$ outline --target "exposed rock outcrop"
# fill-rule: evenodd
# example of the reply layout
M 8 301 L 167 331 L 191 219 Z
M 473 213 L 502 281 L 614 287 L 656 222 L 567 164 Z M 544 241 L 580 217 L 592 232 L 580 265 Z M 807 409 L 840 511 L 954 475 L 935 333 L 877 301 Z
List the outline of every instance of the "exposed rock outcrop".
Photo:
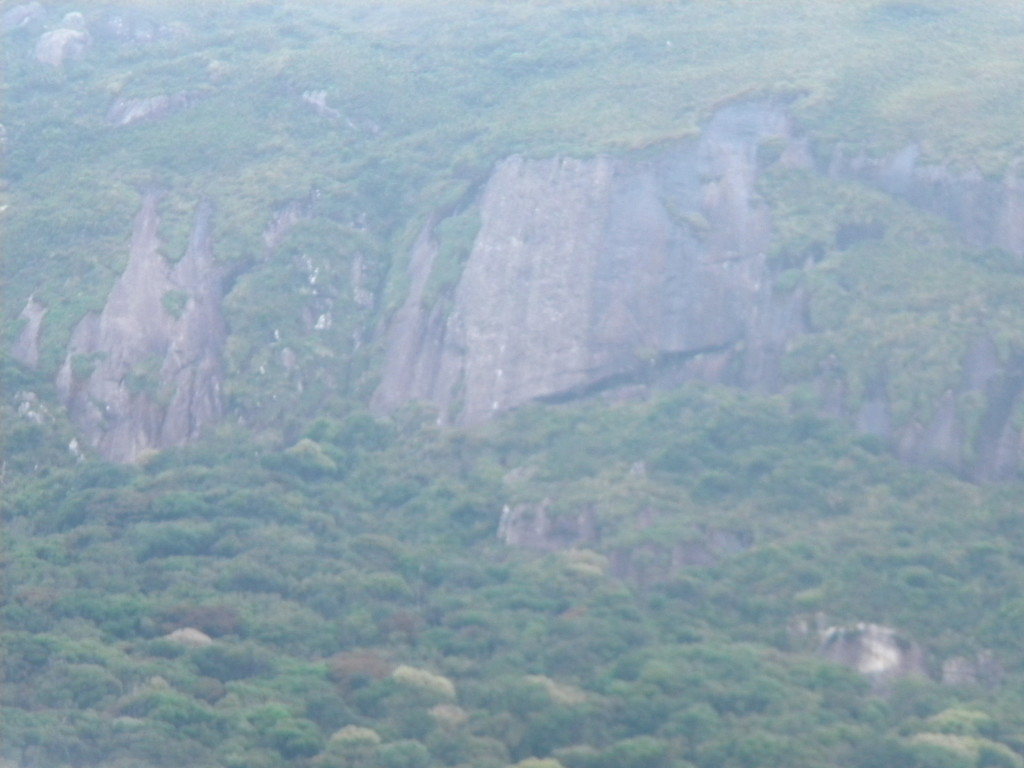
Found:
M 192 627 L 183 627 L 175 630 L 164 637 L 165 640 L 191 648 L 200 648 L 209 646 L 214 643 L 213 639 L 208 635 L 200 630 Z
M 1024 258 L 1024 179 L 1020 177 L 1021 163 L 1012 164 L 1001 179 L 986 178 L 977 168 L 956 172 L 944 165 L 922 163 L 920 147 L 911 144 L 895 154 L 876 158 L 869 157 L 862 152 L 854 153 L 841 147 L 833 154 L 827 173 L 834 178 L 853 179 L 877 188 L 954 223 L 958 232 L 967 244 L 978 249 L 999 248 Z
M 570 517 L 557 517 L 550 514 L 551 501 L 546 499 L 539 503 L 533 504 L 523 503 L 505 506 L 501 514 L 497 533 L 499 540 L 508 545 L 544 551 L 553 551 L 589 545 L 597 542 L 596 517 L 593 509 L 589 507 Z
M 971 656 L 955 656 L 929 662 L 929 655 L 920 643 L 906 634 L 889 626 L 868 622 L 834 625 L 824 613 L 794 617 L 790 627 L 798 647 L 806 652 L 814 652 L 827 659 L 855 670 L 867 677 L 876 689 L 884 690 L 897 680 L 909 677 L 931 678 L 946 685 L 996 687 L 1006 678 L 1006 671 L 991 651 L 981 651 Z
M 946 659 L 942 664 L 941 677 L 942 682 L 949 685 L 958 685 L 981 686 L 991 688 L 1000 684 L 1006 676 L 1006 671 L 990 651 L 983 651 L 972 657 L 959 656 Z
M 341 117 L 341 113 L 327 104 L 327 90 L 307 90 L 302 93 L 302 98 L 303 102 L 312 108 L 319 116 L 331 119 L 337 119 Z
M 768 274 L 765 256 L 771 237 L 770 218 L 756 191 L 759 146 L 768 141 L 787 143 L 795 140 L 784 107 L 759 101 L 722 108 L 696 140 L 681 142 L 651 157 L 530 160 L 514 156 L 497 165 L 479 201 L 481 225 L 447 312 L 440 303 L 425 307 L 425 288 L 439 250 L 430 226 L 414 246 L 409 268 L 411 291 L 390 325 L 387 361 L 373 405 L 383 412 L 411 399 L 435 404 L 442 420 L 469 425 L 531 400 L 557 400 L 637 384 L 656 386 L 695 379 L 725 382 L 771 391 L 781 384 L 777 368 L 784 345 L 803 330 L 800 293 L 777 295 Z
M 58 392 L 86 443 L 106 458 L 130 463 L 146 451 L 188 443 L 222 417 L 221 381 L 223 376 L 221 356 L 226 330 L 221 311 L 222 275 L 213 260 L 211 246 L 212 206 L 207 202 L 200 204 L 187 252 L 179 262 L 171 265 L 159 252 L 157 194 L 146 194 L 135 223 L 128 266 L 111 291 L 103 311 L 87 315 L 74 329 L 66 359 L 57 376 Z
M 1024 431 L 1015 426 L 1012 414 L 1024 391 L 1024 356 L 1012 356 L 1003 362 L 991 338 L 982 338 L 973 345 L 964 359 L 962 380 L 956 389 L 947 390 L 937 404 L 931 419 L 927 424 L 912 423 L 899 431 L 896 443 L 896 454 L 905 461 L 948 469 L 968 476 L 976 480 L 994 480 L 1012 477 L 1024 464 Z M 965 416 L 958 405 L 962 400 L 973 397 L 982 404 L 977 424 L 972 433 L 967 429 Z
M 441 221 L 431 221 L 413 245 L 408 267 L 409 291 L 386 329 L 386 361 L 372 407 L 383 414 L 410 400 L 433 404 L 440 423 L 472 425 L 529 401 L 559 402 L 597 394 L 633 396 L 695 380 L 734 385 L 761 392 L 776 392 L 786 384 L 780 372 L 787 352 L 814 330 L 807 321 L 808 295 L 802 284 L 786 292 L 765 258 L 773 243 L 772 212 L 758 195 L 758 178 L 767 165 L 781 164 L 871 186 L 953 222 L 970 248 L 996 248 L 1024 260 L 1024 186 L 1015 165 L 999 180 L 923 164 L 915 147 L 879 160 L 839 148 L 819 167 L 782 103 L 748 100 L 720 108 L 697 138 L 622 157 L 528 159 L 514 156 L 496 165 L 478 201 L 480 226 L 454 288 L 440 297 L 430 275 L 451 270 L 451 248 L 440 243 Z M 1024 355 L 999 350 L 980 324 L 978 341 L 963 356 L 961 381 L 949 380 L 948 389 L 921 420 L 894 420 L 884 375 L 852 402 L 840 360 L 825 361 L 817 379 L 824 411 L 886 441 L 900 458 L 982 480 L 1012 477 L 1024 466 L 1024 432 L 1012 418 L 1024 394 Z M 839 230 L 836 246 L 840 251 L 873 232 Z
M 727 558 L 741 554 L 753 545 L 753 537 L 748 531 L 735 531 L 708 525 L 699 527 L 685 540 L 665 541 L 649 540 L 627 546 L 609 546 L 603 539 L 606 534 L 598 509 L 593 505 L 585 505 L 569 514 L 555 514 L 550 498 L 536 503 L 520 503 L 503 506 L 497 532 L 498 539 L 509 546 L 548 552 L 605 546 L 608 555 L 609 573 L 640 585 L 665 581 L 688 568 L 712 566 Z M 656 508 L 648 507 L 641 510 L 624 527 L 633 530 L 641 530 L 651 527 L 664 513 Z M 623 527 L 623 520 L 619 520 L 614 527 Z
M 11 356 L 20 363 L 29 368 L 37 368 L 39 361 L 39 340 L 42 323 L 48 308 L 31 295 L 19 316 L 19 320 L 24 324 L 11 350 Z
M 1015 426 L 1012 413 L 1024 393 L 1024 354 L 1010 350 L 1001 354 L 991 336 L 981 335 L 969 348 L 962 361 L 962 377 L 945 392 L 935 406 L 930 421 L 892 424 L 884 387 L 879 385 L 854 414 L 839 405 L 836 413 L 851 420 L 862 430 L 887 438 L 903 461 L 951 470 L 976 480 L 996 480 L 1015 476 L 1024 466 L 1024 429 Z M 1001 250 L 1017 260 L 1018 269 L 1024 262 L 1024 187 L 1020 162 L 1011 164 L 1001 178 L 984 177 L 977 168 L 957 172 L 944 165 L 923 163 L 919 147 L 911 145 L 893 155 L 873 157 L 838 147 L 825 170 L 830 177 L 861 182 L 950 221 L 969 248 Z M 983 404 L 977 426 L 971 429 L 960 402 L 971 398 Z
M 157 96 L 142 98 L 118 98 L 111 106 L 107 114 L 107 121 L 115 126 L 120 127 L 143 121 L 158 119 L 186 108 L 190 105 L 190 96 L 186 93 L 181 92 L 174 94 L 162 94 Z
M 91 37 L 87 30 L 78 28 L 67 28 L 63 27 L 43 33 L 36 44 L 35 53 L 36 61 L 61 70 L 66 60 L 80 58 L 87 50 L 91 42 Z
M 915 675 L 927 678 L 927 671 L 923 649 L 916 643 L 902 636 L 890 627 L 871 623 L 859 623 L 850 627 L 830 627 L 822 633 L 821 653 L 830 660 L 848 666 L 869 677 L 877 685 L 883 685 L 896 679 Z
M 293 201 L 275 211 L 265 228 L 262 235 L 265 246 L 271 251 L 277 248 L 285 237 L 297 224 L 310 218 L 311 201 L 307 200 Z

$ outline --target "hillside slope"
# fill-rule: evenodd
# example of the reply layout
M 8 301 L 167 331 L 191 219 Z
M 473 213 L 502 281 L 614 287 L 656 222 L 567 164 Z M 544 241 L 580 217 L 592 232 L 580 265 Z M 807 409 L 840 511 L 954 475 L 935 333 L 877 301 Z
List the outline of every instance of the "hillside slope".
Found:
M 123 461 L 193 439 L 225 418 L 294 437 L 317 411 L 338 414 L 371 399 L 384 411 L 412 399 L 435 403 L 441 419 L 467 422 L 535 398 L 567 398 L 643 379 L 724 381 L 767 392 L 798 385 L 820 389 L 824 409 L 867 431 L 884 435 L 900 456 L 984 479 L 1014 475 L 1021 455 L 1020 330 L 1021 194 L 1014 163 L 1021 154 L 1015 120 L 1013 41 L 1024 25 L 1017 6 L 864 2 L 834 5 L 796 1 L 769 9 L 600 3 L 497 10 L 473 1 L 449 7 L 227 3 L 193 7 L 7 4 L 4 14 L 8 47 L 6 351 L 54 382 L 86 448 Z M 985 109 L 985 120 L 959 119 L 967 86 Z M 148 278 L 149 298 L 126 303 L 135 271 Z M 192 241 L 210 264 L 191 269 Z M 149 229 L 126 243 L 140 215 Z
M 0 404 L 2 549 L 0 759 L 3 768 L 343 768 L 767 768 L 1024 767 L 1024 560 L 1024 307 L 1024 192 L 1020 182 L 1024 12 L 1017 1 L 516 2 L 410 0 L 26 3 L 0 2 L 4 40 Z
M 551 766 L 739 766 L 1022 765 L 1024 746 L 1019 594 L 1024 583 L 1019 485 L 981 487 L 899 465 L 869 442 L 857 442 L 811 413 L 795 420 L 786 404 L 693 389 L 644 406 L 535 408 L 468 436 L 407 419 L 399 426 L 363 416 L 320 423 L 283 453 L 251 442 L 240 432 L 189 450 L 168 450 L 139 468 L 92 462 L 7 484 L 2 508 L 5 542 L 3 756 L 15 766 L 264 765 L 506 766 L 533 759 Z

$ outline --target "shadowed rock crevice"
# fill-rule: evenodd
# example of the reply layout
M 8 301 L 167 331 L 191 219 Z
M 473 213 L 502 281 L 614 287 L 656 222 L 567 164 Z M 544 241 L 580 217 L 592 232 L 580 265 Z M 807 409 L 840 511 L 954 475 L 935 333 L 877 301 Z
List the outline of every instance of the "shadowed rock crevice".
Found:
M 212 257 L 212 206 L 207 200 L 199 204 L 187 252 L 179 262 L 171 264 L 160 254 L 158 194 L 146 193 L 135 222 L 128 266 L 115 284 L 102 311 L 85 316 L 74 329 L 68 351 L 57 377 L 58 391 L 84 441 L 107 459 L 131 463 L 146 451 L 189 443 L 222 417 L 223 408 L 221 389 L 223 374 L 221 354 L 227 333 L 221 309 L 222 275 Z

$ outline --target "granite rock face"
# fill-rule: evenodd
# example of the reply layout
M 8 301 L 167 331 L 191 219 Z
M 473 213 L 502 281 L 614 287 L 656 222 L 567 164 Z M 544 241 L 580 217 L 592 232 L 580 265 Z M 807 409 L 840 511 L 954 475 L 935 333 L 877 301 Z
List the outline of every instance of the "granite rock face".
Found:
M 928 164 L 922 160 L 920 148 L 912 143 L 896 154 L 872 159 L 861 152 L 853 153 L 840 147 L 834 152 L 826 172 L 830 177 L 860 181 L 939 216 L 953 223 L 962 239 L 974 249 L 997 248 L 1024 258 L 1024 180 L 1019 162 L 1012 164 L 1000 179 L 987 178 L 976 168 L 957 172 L 942 164 Z
M 60 70 L 67 60 L 81 58 L 85 53 L 91 43 L 91 37 L 85 29 L 63 27 L 46 32 L 39 38 L 35 50 L 36 61 Z
M 435 218 L 421 233 L 409 257 L 407 298 L 387 325 L 384 372 L 371 404 L 381 414 L 413 400 L 433 405 L 440 423 L 471 425 L 531 401 L 558 402 L 589 396 L 632 397 L 699 379 L 771 394 L 786 386 L 781 371 L 786 353 L 810 333 L 805 289 L 781 290 L 766 257 L 773 244 L 772 212 L 757 194 L 760 175 L 772 163 L 801 167 L 823 176 L 870 186 L 952 222 L 969 248 L 998 249 L 1024 260 L 1024 188 L 1015 165 L 1000 180 L 923 164 L 915 147 L 880 159 L 836 149 L 828 160 L 816 161 L 782 103 L 761 100 L 722 106 L 696 138 L 617 157 L 528 159 L 514 155 L 496 165 L 477 202 L 481 224 L 454 289 L 439 298 L 430 292 L 431 276 L 442 257 L 441 222 Z M 907 462 L 943 468 L 980 481 L 1010 477 L 1024 467 L 1024 434 L 1011 418 L 1024 392 L 1024 355 L 1001 351 L 980 327 L 978 338 L 961 360 L 962 375 L 936 403 L 927 421 L 894 424 L 884 380 L 857 402 L 850 402 L 841 365 L 824 364 L 817 380 L 825 412 L 885 441 Z M 980 419 L 963 413 L 964 401 L 984 402 Z
M 818 162 L 783 103 L 766 99 L 727 103 L 691 138 L 612 157 L 530 159 L 515 155 L 498 163 L 472 204 L 480 224 L 455 265 L 442 214 L 425 225 L 411 250 L 403 302 L 381 328 L 383 355 L 380 381 L 370 405 L 384 415 L 412 401 L 430 404 L 442 424 L 473 425 L 528 402 L 563 402 L 587 397 L 632 398 L 697 380 L 775 393 L 790 384 L 781 372 L 788 352 L 816 331 L 808 321 L 808 296 L 802 282 L 784 289 L 769 261 L 774 229 L 772 211 L 757 192 L 765 169 L 778 163 L 874 187 L 953 222 L 970 248 L 999 250 L 1024 260 L 1024 187 L 1014 166 L 1000 180 L 923 164 L 914 147 L 879 159 L 838 148 Z M 86 442 L 109 458 L 130 462 L 143 451 L 189 441 L 222 415 L 220 353 L 226 332 L 221 312 L 221 277 L 211 255 L 208 205 L 201 206 L 191 248 L 181 262 L 170 264 L 159 255 L 157 199 L 147 194 L 133 236 L 131 261 L 102 311 L 80 321 L 58 379 L 61 394 Z M 883 440 L 907 462 L 941 467 L 981 481 L 1013 476 L 1024 466 L 1024 433 L 1014 420 L 1024 394 L 1024 354 L 1002 348 L 981 329 L 960 363 L 961 374 L 922 422 L 895 423 L 883 380 L 853 402 L 840 361 L 822 363 L 816 380 L 825 412 Z M 24 365 L 36 365 L 43 307 L 28 303 L 13 353 Z M 155 118 L 185 103 L 145 100 L 117 102 L 109 118 L 117 125 Z M 310 201 L 299 201 L 275 212 L 263 236 L 271 252 L 290 228 L 309 216 Z M 357 258 L 351 266 L 355 303 L 363 311 L 375 307 Z M 308 319 L 310 329 L 326 329 L 336 320 L 327 304 Z M 455 272 L 454 283 L 436 279 Z
M 847 627 L 831 627 L 822 632 L 821 653 L 825 658 L 852 668 L 872 679 L 876 685 L 882 685 L 897 679 L 910 676 L 927 677 L 927 671 L 923 649 L 915 642 L 904 637 L 891 627 L 870 623 L 860 623 Z
M 792 130 L 785 109 L 778 105 L 760 102 L 733 105 L 720 110 L 697 139 L 682 142 L 648 157 L 530 160 L 516 155 L 497 165 L 479 202 L 481 225 L 449 307 L 425 305 L 424 290 L 439 249 L 431 227 L 424 231 L 412 252 L 408 299 L 391 322 L 385 371 L 373 405 L 385 412 L 410 399 L 434 404 L 443 422 L 477 424 L 496 413 L 535 400 L 557 401 L 605 391 L 668 386 L 694 378 L 772 391 L 781 385 L 777 364 L 785 345 L 804 330 L 799 292 L 778 296 L 769 279 L 765 255 L 771 239 L 770 214 L 757 195 L 758 147 L 767 142 L 792 142 Z
M 889 417 L 883 384 L 855 413 L 843 412 L 864 431 L 887 438 L 901 460 L 950 470 L 976 480 L 996 480 L 1011 477 L 1024 468 L 1024 430 L 1014 426 L 1012 413 L 1024 394 L 1024 351 L 1011 349 L 1000 352 L 992 338 L 982 332 L 961 360 L 962 375 L 939 399 L 928 422 L 893 425 Z M 987 178 L 976 169 L 955 171 L 944 165 L 924 163 L 917 145 L 910 145 L 893 155 L 875 158 L 837 148 L 824 172 L 831 177 L 852 180 L 866 184 L 951 222 L 966 246 L 979 250 L 1000 251 L 1019 262 L 1024 261 L 1024 181 L 1020 176 L 1020 162 L 1012 164 L 1000 178 Z M 967 398 L 979 398 L 984 405 L 977 427 L 972 432 L 958 403 Z
M 24 324 L 11 349 L 11 357 L 28 368 L 35 369 L 39 363 L 40 351 L 39 346 L 41 327 L 48 308 L 34 297 L 30 296 L 19 316 L 19 320 Z
M 67 355 L 57 377 L 58 392 L 85 443 L 111 461 L 132 462 L 148 451 L 191 442 L 222 416 L 221 385 L 223 377 L 221 354 L 227 331 L 221 312 L 222 274 L 213 261 L 211 235 L 212 205 L 200 203 L 187 252 L 178 263 L 169 263 L 159 252 L 157 194 L 146 194 L 135 222 L 128 266 L 114 286 L 102 311 L 85 316 L 74 329 Z
M 107 114 L 107 119 L 110 124 L 117 127 L 122 127 L 145 121 L 159 119 L 186 108 L 190 105 L 191 99 L 187 93 L 181 92 L 171 95 L 166 94 L 145 98 L 118 98 L 111 106 Z

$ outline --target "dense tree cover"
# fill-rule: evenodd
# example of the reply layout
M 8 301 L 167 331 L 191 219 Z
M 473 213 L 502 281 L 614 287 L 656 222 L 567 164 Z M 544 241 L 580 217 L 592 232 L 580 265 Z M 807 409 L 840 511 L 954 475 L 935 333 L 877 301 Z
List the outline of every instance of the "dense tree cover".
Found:
M 476 433 L 438 432 L 432 415 L 412 407 L 383 423 L 362 412 L 378 352 L 372 330 L 403 297 L 402 260 L 425 215 L 455 213 L 440 227 L 441 253 L 430 296 L 449 290 L 479 220 L 468 202 L 494 161 L 509 154 L 620 152 L 691 134 L 719 101 L 741 94 L 783 94 L 821 152 L 841 141 L 878 154 L 917 140 L 924 157 L 998 176 L 1021 151 L 1020 43 L 1024 22 L 1018 2 L 518 2 L 133 2 L 128 18 L 166 25 L 152 40 L 97 35 L 85 56 L 53 69 L 33 59 L 40 23 L 6 32 L 4 86 L 4 349 L 22 328 L 15 318 L 30 294 L 47 305 L 38 372 L 5 361 L 0 389 L 3 684 L 0 688 L 3 758 L 18 766 L 286 766 L 665 768 L 1021 766 L 1024 762 L 1021 484 L 981 487 L 895 464 L 879 444 L 817 416 L 812 396 L 799 388 L 776 400 L 696 388 L 642 404 L 524 409 Z M 948 383 L 979 317 L 1004 349 L 1021 349 L 1020 266 L 1005 254 L 952 245 L 937 220 L 862 188 L 788 171 L 766 177 L 762 191 L 779 224 L 773 260 L 781 286 L 807 290 L 817 336 L 794 348 L 787 375 L 798 382 L 826 348 L 844 361 L 855 398 L 886 355 L 897 415 L 921 414 Z M 201 444 L 123 467 L 81 456 L 51 385 L 73 324 L 101 303 L 127 255 L 126 238 L 142 189 L 162 189 L 160 237 L 169 260 L 181 257 L 197 202 L 215 200 L 215 254 L 234 280 L 226 297 L 229 424 Z M 883 622 L 923 647 L 925 674 L 882 684 L 820 657 L 822 627 Z M 183 94 L 186 109 L 120 128 L 107 117 L 117 101 Z M 944 661 L 986 659 L 978 684 L 941 685 Z M 94 22 L 119 4 L 47 2 L 48 19 L 80 10 Z M 282 210 L 300 219 L 273 249 L 261 237 Z M 524 547 L 505 546 L 497 534 L 517 514 L 526 522 Z
M 980 487 L 897 465 L 874 445 L 788 403 L 695 388 L 642 406 L 530 408 L 477 433 L 440 432 L 421 416 L 383 423 L 365 415 L 316 422 L 288 449 L 271 448 L 232 428 L 199 447 L 163 452 L 136 468 L 88 462 L 8 474 L 4 491 L 4 747 L 7 758 L 24 765 L 389 766 L 743 766 L 1022 765 L 1024 726 L 1019 690 L 1024 672 L 1018 604 L 1024 581 L 1018 486 Z M 879 685 L 818 655 L 817 625 L 887 622 L 924 646 L 930 674 Z M 598 532 L 591 540 L 548 552 L 504 546 L 496 537 L 502 510 L 546 499 L 555 528 L 590 509 Z M 943 660 L 989 652 L 1002 670 L 993 687 L 936 683 Z M 673 564 L 670 550 L 705 546 L 701 559 Z M 735 546 L 707 545 L 712 531 L 728 532 Z M 45 461 L 47 440 L 40 438 L 35 457 Z M 41 426 L 56 443 L 56 421 Z

